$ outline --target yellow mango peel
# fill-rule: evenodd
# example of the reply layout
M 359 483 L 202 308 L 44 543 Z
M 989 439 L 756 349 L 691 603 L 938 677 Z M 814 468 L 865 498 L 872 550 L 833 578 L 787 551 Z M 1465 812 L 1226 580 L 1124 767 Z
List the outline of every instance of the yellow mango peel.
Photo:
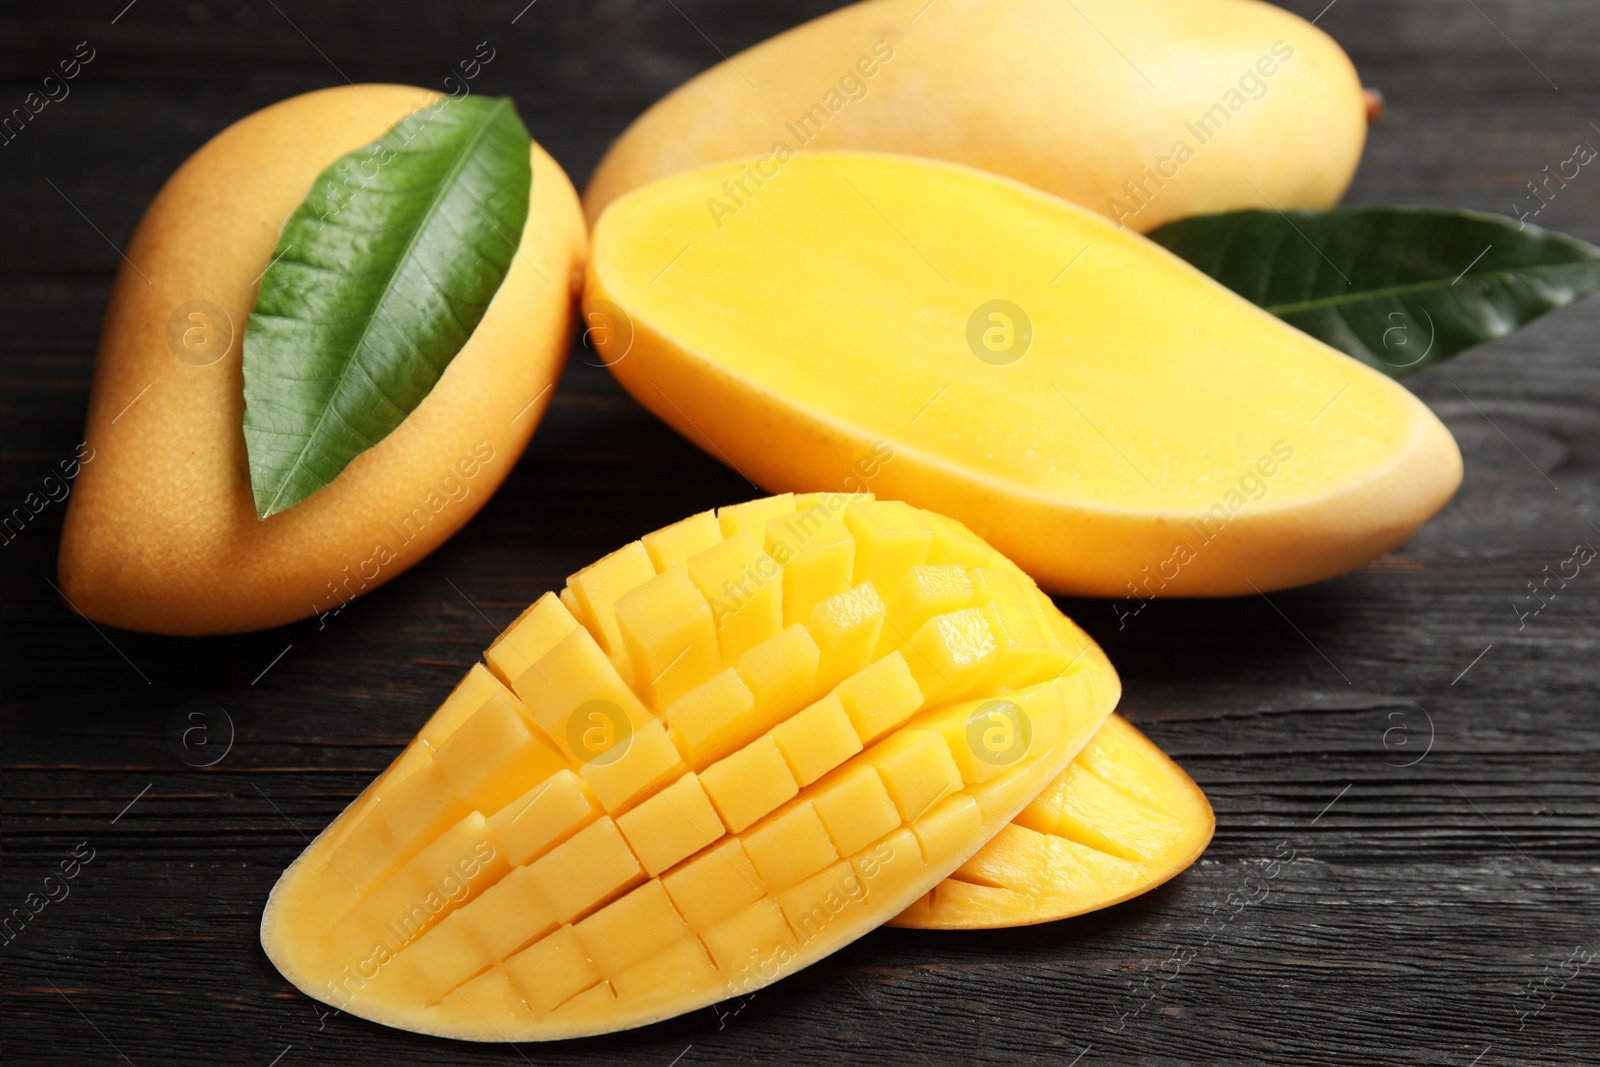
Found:
M 1348 571 L 1397 547 L 1448 500 L 1461 479 L 1461 454 L 1442 423 L 1406 389 L 1253 306 L 1157 246 L 1077 206 L 1005 178 L 948 163 L 871 153 L 802 153 L 759 187 L 739 161 L 671 176 L 616 200 L 596 225 L 585 300 L 591 338 L 617 378 L 639 401 L 714 456 L 772 491 L 838 483 L 867 456 L 893 456 L 876 467 L 873 490 L 960 519 L 1053 593 L 1116 597 L 1241 595 L 1306 584 Z M 706 206 L 733 183 L 751 191 L 736 217 L 720 217 Z
M 614 199 L 651 181 L 706 164 L 749 157 L 760 178 L 784 170 L 797 154 L 826 150 L 870 150 L 936 158 L 969 165 L 1026 182 L 1145 232 L 1173 219 L 1245 208 L 1327 208 L 1337 203 L 1356 172 L 1366 135 L 1365 102 L 1357 72 L 1339 45 L 1312 23 L 1277 6 L 1248 0 L 968 0 L 870 0 L 841 8 L 756 45 L 703 72 L 654 104 L 620 136 L 595 171 L 583 198 L 591 225 Z M 720 192 L 721 212 L 742 214 L 747 194 Z
M 407 1030 L 480 1041 L 542 1040 L 604 1033 L 653 1022 L 761 988 L 818 960 L 922 900 L 1051 783 L 1098 731 L 1120 696 L 1120 682 L 1102 652 L 1069 623 L 1016 567 L 955 522 L 897 501 L 826 492 L 759 500 L 692 517 L 633 542 L 572 576 L 560 594 L 547 594 L 507 628 L 394 763 L 284 872 L 262 915 L 261 943 L 280 971 L 306 994 L 362 1017 Z M 789 623 L 795 598 L 810 611 Z

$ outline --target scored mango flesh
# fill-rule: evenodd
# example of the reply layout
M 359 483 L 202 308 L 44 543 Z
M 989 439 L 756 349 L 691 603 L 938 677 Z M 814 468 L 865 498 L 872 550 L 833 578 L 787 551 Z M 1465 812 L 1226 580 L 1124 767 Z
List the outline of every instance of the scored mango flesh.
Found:
M 1195 861 L 1211 839 L 1216 821 L 1208 800 L 1186 773 L 1121 716 L 1111 714 L 1070 766 L 984 847 L 922 899 L 891 921 L 891 925 L 937 929 L 965 929 L 1025 925 L 1078 915 L 1127 900 L 1167 881 Z
M 398 759 L 284 872 L 262 916 L 262 944 L 280 971 L 306 994 L 362 1017 L 405 1029 L 483 1041 L 539 1040 L 602 1033 L 644 1024 L 755 990 L 808 965 L 902 912 L 967 860 L 1065 769 L 1114 708 L 1121 686 L 1107 659 L 1017 568 L 957 523 L 896 501 L 826 493 L 767 498 L 694 516 L 611 553 L 535 603 L 498 638 Z

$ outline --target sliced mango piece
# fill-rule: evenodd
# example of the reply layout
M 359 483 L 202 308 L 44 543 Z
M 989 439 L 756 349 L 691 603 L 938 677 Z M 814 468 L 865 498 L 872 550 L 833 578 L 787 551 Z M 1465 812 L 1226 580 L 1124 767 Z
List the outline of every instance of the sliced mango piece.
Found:
M 966 606 L 976 588 L 962 563 L 927 563 L 935 543 L 933 518 L 908 505 L 858 498 L 841 499 L 837 526 L 870 547 L 843 567 L 808 565 L 804 551 L 777 565 L 752 534 L 798 512 L 793 497 L 752 502 L 718 512 L 717 543 L 703 516 L 652 534 L 573 576 L 570 595 L 546 596 L 493 647 L 496 673 L 476 665 L 396 763 L 294 862 L 274 889 L 261 924 L 269 958 L 305 993 L 360 1016 L 401 1028 L 473 1040 L 532 1041 L 622 1030 L 746 994 L 818 959 L 918 903 L 1053 781 L 1092 738 L 1121 694 L 1111 665 L 1051 606 L 1051 630 L 1077 659 L 1055 677 L 1028 684 L 1004 675 L 999 642 L 982 610 Z M 964 712 L 945 693 L 1000 699 L 1030 718 L 1027 743 L 974 755 Z M 885 611 L 880 588 L 906 589 L 901 618 L 918 622 L 906 649 L 929 657 L 951 676 L 920 682 L 901 650 L 876 654 Z M 1105 798 L 1062 790 L 1032 810 L 1053 827 L 1102 818 Z M 710 620 L 721 583 L 766 559 L 773 567 L 798 566 L 798 583 L 773 570 L 739 589 L 744 603 L 720 629 Z M 804 596 L 807 620 L 783 628 L 785 591 Z M 1000 556 L 982 558 L 986 568 L 1011 568 Z
M 845 524 L 855 541 L 854 581 L 872 580 L 888 603 L 887 571 L 925 564 L 988 565 L 983 559 L 934 557 L 967 546 L 954 529 L 910 511 L 904 501 L 958 518 L 1053 592 L 1097 597 L 1246 595 L 1317 581 L 1352 569 L 1400 545 L 1451 496 L 1461 478 L 1461 456 L 1444 425 L 1407 389 L 1253 306 L 1154 244 L 1075 205 L 995 175 L 921 158 L 805 150 L 782 164 L 781 178 L 754 190 L 735 218 L 716 218 L 705 205 L 747 172 L 739 160 L 673 175 L 616 199 L 596 225 L 585 300 L 624 308 L 632 320 L 631 349 L 606 357 L 611 370 L 636 399 L 708 451 L 771 490 L 827 485 L 865 456 L 877 457 L 873 491 L 896 499 L 849 509 Z
M 967 929 L 1027 925 L 1098 910 L 1146 892 L 1175 876 L 1195 861 L 1211 839 L 1216 820 L 1203 793 L 1182 770 L 1124 718 L 1112 714 L 1069 767 L 1010 824 L 936 888 L 893 920 L 890 925 L 936 929 Z M 926 815 L 912 826 L 920 838 L 937 832 Z

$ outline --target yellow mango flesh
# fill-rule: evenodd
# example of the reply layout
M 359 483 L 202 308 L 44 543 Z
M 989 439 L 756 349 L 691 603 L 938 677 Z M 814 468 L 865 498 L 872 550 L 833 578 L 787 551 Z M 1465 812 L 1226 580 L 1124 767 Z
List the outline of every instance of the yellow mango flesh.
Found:
M 1101 727 L 1121 693 L 1106 657 L 1010 563 L 957 524 L 898 502 L 821 492 L 721 509 L 714 537 L 709 522 L 678 524 L 623 548 L 569 578 L 568 595 L 546 594 L 506 630 L 392 765 L 285 871 L 262 915 L 261 942 L 277 968 L 306 994 L 363 1017 L 409 1030 L 480 1041 L 544 1040 L 607 1032 L 649 1023 L 755 990 L 810 964 L 919 902 L 1050 784 Z M 850 587 L 815 602 L 805 622 L 783 625 L 787 569 L 822 543 L 849 556 Z M 891 603 L 911 633 L 890 652 L 879 647 Z
M 440 99 L 438 93 L 403 86 L 362 84 L 313 92 L 275 104 L 228 127 L 182 165 L 154 200 L 128 246 L 113 289 L 95 367 L 85 439 L 93 457 L 81 468 L 65 518 L 59 561 L 60 586 L 72 608 L 99 622 L 150 632 L 191 635 L 248 631 L 335 609 L 414 565 L 474 516 L 510 472 L 546 408 L 570 341 L 573 297 L 586 253 L 586 235 L 576 193 L 558 164 L 535 143 L 529 213 L 517 255 L 481 322 L 429 394 L 389 436 L 355 458 L 336 481 L 285 512 L 257 520 L 243 436 L 242 338 L 262 274 L 273 256 L 280 227 L 322 171 L 342 155 L 369 144 L 409 114 Z M 201 366 L 178 357 L 168 335 L 189 301 L 207 300 L 232 321 L 232 346 L 214 362 Z
M 1249 0 L 977 0 L 873 0 L 843 8 L 741 52 L 683 85 L 647 110 L 611 147 L 584 194 L 591 225 L 613 199 L 661 177 L 722 160 L 764 156 L 763 175 L 783 172 L 794 154 L 819 150 L 870 150 L 938 158 L 1000 173 L 1054 193 L 1146 232 L 1174 218 L 1244 208 L 1325 208 L 1337 203 L 1353 177 L 1366 138 L 1364 103 L 1357 73 L 1339 46 L 1314 25 L 1277 7 Z M 716 192 L 729 226 L 744 212 L 748 189 Z
M 1242 300 L 1155 245 L 1067 202 L 1006 179 L 952 164 L 870 153 L 807 153 L 793 160 L 732 219 L 714 223 L 705 204 L 741 167 L 727 163 L 666 178 L 614 202 L 594 231 L 586 303 L 589 320 L 628 323 L 593 334 L 614 374 L 639 401 L 713 455 L 770 490 L 804 489 L 866 471 L 872 491 L 958 518 L 1053 592 L 1095 596 L 1235 595 L 1305 584 L 1350 570 L 1400 545 L 1449 498 L 1461 479 L 1461 456 L 1444 425 L 1409 391 Z
M 1194 862 L 1209 842 L 1216 821 L 1204 794 L 1184 772 L 1125 719 L 1112 714 L 1070 766 L 993 839 L 935 889 L 892 921 L 890 925 L 936 929 L 964 929 L 1027 925 L 1090 912 L 1132 898 L 1167 881 Z

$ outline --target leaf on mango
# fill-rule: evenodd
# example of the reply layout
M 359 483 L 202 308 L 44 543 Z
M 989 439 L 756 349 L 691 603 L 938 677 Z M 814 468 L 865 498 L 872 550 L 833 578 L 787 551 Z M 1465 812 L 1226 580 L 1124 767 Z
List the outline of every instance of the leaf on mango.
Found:
M 373 143 L 343 157 L 323 171 L 285 223 L 246 328 L 243 341 L 244 429 L 257 513 L 262 519 L 287 509 L 336 479 L 353 458 L 388 435 L 427 395 L 476 328 L 512 264 L 527 216 L 532 179 L 529 135 L 509 98 L 443 99 L 408 116 Z
M 1600 288 L 1600 249 L 1574 238 L 1486 213 L 1411 207 L 1365 207 L 1312 211 L 1242 211 L 1183 219 L 1158 228 L 1147 236 L 1227 287 L 1308 334 L 1397 378 L 1479 343 L 1505 335 L 1546 312 L 1567 305 Z

